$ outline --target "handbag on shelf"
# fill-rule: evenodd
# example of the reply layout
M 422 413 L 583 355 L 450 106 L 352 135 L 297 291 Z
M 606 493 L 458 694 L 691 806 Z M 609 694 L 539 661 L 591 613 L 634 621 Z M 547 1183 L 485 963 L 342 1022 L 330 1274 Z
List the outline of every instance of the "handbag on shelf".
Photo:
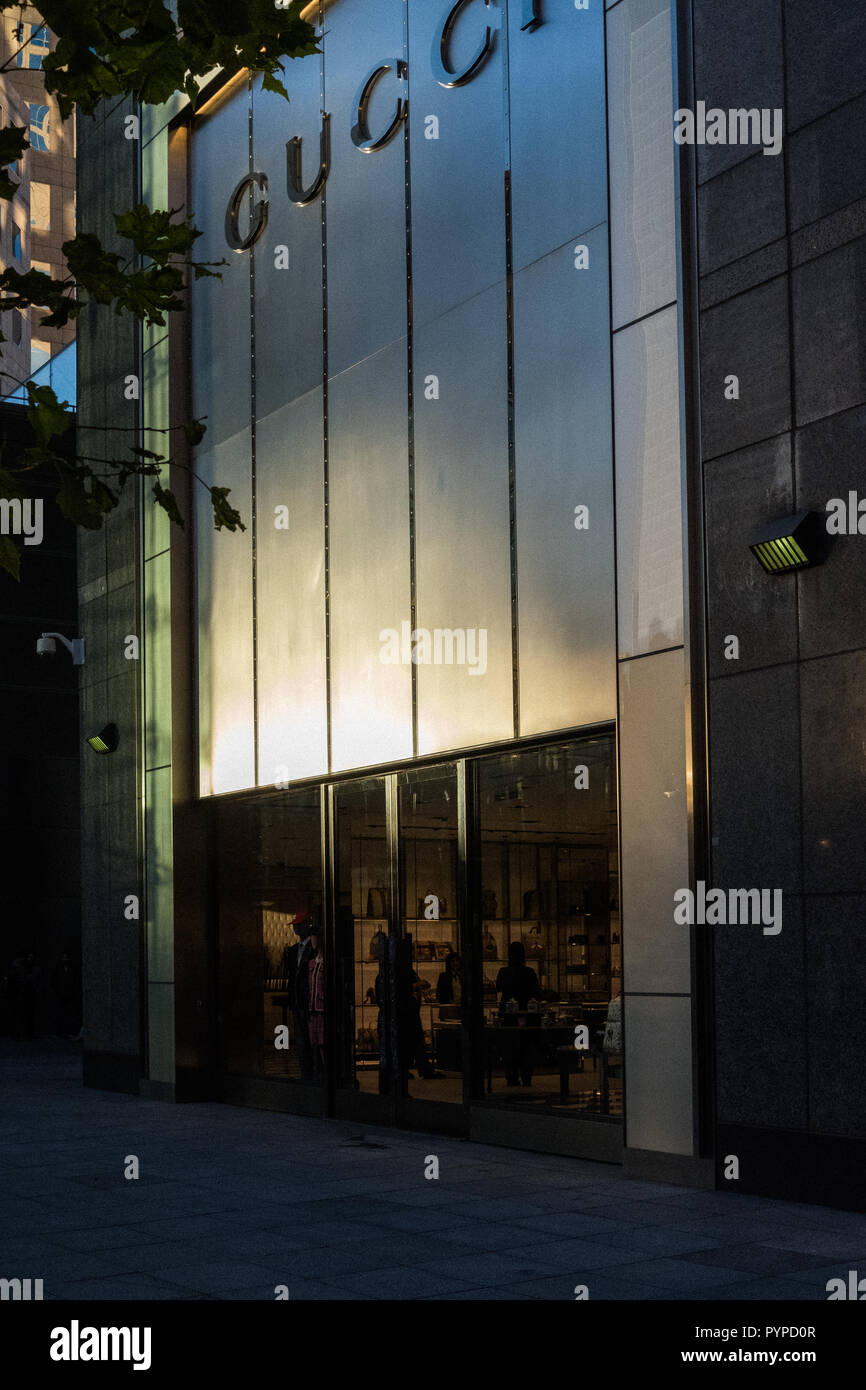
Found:
M 524 893 L 523 904 L 523 920 L 542 920 L 546 915 L 543 895 L 540 890 L 534 889 Z
M 482 894 L 481 909 L 483 918 L 491 918 L 495 919 L 497 915 L 497 894 L 491 890 L 483 890 Z
M 377 930 L 370 939 L 368 957 L 371 960 L 382 961 L 387 937 L 381 930 Z
M 366 915 L 371 918 L 387 918 L 387 907 L 386 890 L 381 884 L 368 890 Z
M 484 931 L 483 936 L 483 955 L 485 960 L 496 959 L 498 955 L 498 950 L 495 938 L 490 931 Z

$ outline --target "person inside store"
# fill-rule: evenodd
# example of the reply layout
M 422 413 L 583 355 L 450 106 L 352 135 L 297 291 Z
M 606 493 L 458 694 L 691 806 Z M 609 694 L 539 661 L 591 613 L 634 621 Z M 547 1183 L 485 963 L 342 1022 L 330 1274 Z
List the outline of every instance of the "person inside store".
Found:
M 309 1031 L 310 987 L 310 961 L 315 953 L 312 948 L 311 937 L 314 925 L 308 913 L 302 912 L 293 916 L 292 925 L 298 938 L 297 944 L 287 947 L 284 956 L 284 970 L 288 983 L 288 992 L 292 1012 L 294 1041 L 300 1067 L 301 1081 L 313 1081 L 315 1077 Z
M 309 935 L 310 951 L 308 968 L 309 972 L 308 999 L 308 1032 L 313 1074 L 314 1079 L 320 1081 L 324 1078 L 325 1060 L 325 977 L 321 935 L 315 926 Z
M 397 1023 L 399 1052 L 403 1077 L 402 1089 L 407 1094 L 405 1083 L 412 1075 L 408 1068 L 414 1066 L 422 1079 L 440 1079 L 445 1074 L 435 1069 L 428 1056 L 421 1011 L 421 998 L 424 987 L 414 967 L 414 942 L 410 935 L 399 941 L 397 967 Z
M 540 986 L 536 972 L 525 964 L 525 949 L 522 941 L 511 941 L 508 951 L 508 964 L 499 971 L 495 987 L 500 996 L 499 1013 L 501 1024 L 511 1017 L 509 1006 L 516 1003 L 518 1015 L 527 1013 L 530 1000 L 537 1000 L 540 995 Z M 507 1086 L 532 1086 L 534 1039 L 531 1030 L 519 1026 L 507 1031 L 503 1027 L 501 1045 Z
M 457 951 L 450 951 L 445 959 L 445 969 L 438 977 L 436 993 L 437 1001 L 442 1005 L 461 1005 L 462 999 L 461 961 Z

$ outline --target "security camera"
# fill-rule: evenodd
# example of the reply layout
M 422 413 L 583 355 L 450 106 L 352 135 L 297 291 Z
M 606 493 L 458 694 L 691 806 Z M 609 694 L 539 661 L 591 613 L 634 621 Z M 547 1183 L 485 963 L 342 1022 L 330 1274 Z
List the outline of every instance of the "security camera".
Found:
M 56 653 L 58 640 L 70 654 L 74 666 L 80 666 L 84 664 L 85 656 L 85 644 L 83 638 L 70 639 L 59 633 L 42 633 L 37 640 L 36 649 L 38 657 L 53 657 Z

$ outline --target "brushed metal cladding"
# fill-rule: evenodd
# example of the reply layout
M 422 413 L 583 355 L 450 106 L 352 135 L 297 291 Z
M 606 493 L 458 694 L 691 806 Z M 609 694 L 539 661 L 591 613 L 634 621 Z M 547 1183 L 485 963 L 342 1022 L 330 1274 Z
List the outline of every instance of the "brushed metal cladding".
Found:
M 597 226 L 607 218 L 607 183 L 604 57 L 604 16 L 600 5 L 581 10 L 559 0 L 544 5 L 544 23 L 535 29 L 521 32 L 525 0 L 508 0 L 510 141 L 511 145 L 513 261 L 518 270 L 564 244 L 571 237 Z
M 417 629 L 464 634 L 465 660 L 459 665 L 459 638 L 441 638 L 440 663 L 434 645 L 429 660 L 417 662 L 418 743 L 420 755 L 513 737 L 512 643 L 511 620 L 508 422 L 505 285 L 501 283 L 415 332 L 416 392 L 415 429 Z M 437 376 L 438 388 L 427 382 Z M 427 398 L 437 388 L 438 399 Z
M 322 242 L 320 203 L 300 208 L 289 201 L 286 191 L 286 141 L 300 136 L 304 166 L 314 174 L 319 162 L 321 123 L 320 60 L 311 57 L 287 65 L 286 83 L 291 97 L 289 105 L 280 95 L 262 91 L 259 78 L 253 94 L 253 166 L 268 173 L 270 198 L 268 230 L 255 246 L 256 410 L 259 420 L 321 384 L 323 367 Z M 286 248 L 288 267 L 278 248 Z
M 258 775 L 261 786 L 327 774 L 327 683 L 326 674 L 323 390 L 321 386 L 259 421 L 257 434 L 257 679 L 259 752 Z
M 623 0 L 607 17 L 608 97 L 611 135 L 610 158 L 611 244 L 613 275 L 613 326 L 619 327 L 674 301 L 677 293 L 676 211 L 674 165 L 676 146 L 672 137 L 672 113 L 674 109 L 671 0 Z
M 407 346 L 404 338 L 335 378 L 329 386 L 331 666 L 332 768 L 340 771 L 412 756 L 412 685 L 410 664 L 383 662 L 383 630 L 397 630 L 410 615 L 408 440 L 406 421 L 407 379 Z
M 193 282 L 191 289 L 192 379 L 193 414 L 207 417 L 206 446 L 211 449 L 237 434 L 250 420 L 251 403 L 250 372 L 251 336 L 250 291 L 250 255 L 233 253 L 226 244 L 224 225 L 227 201 L 233 188 L 249 171 L 249 97 L 243 91 L 197 124 L 191 146 L 191 217 L 202 235 L 196 242 L 195 255 L 199 261 L 228 261 L 220 270 L 222 280 L 207 278 Z
M 332 113 L 332 171 L 327 184 L 328 333 L 329 374 L 335 375 L 407 334 L 405 143 L 402 121 L 386 147 L 365 153 L 352 140 L 360 85 L 376 66 L 388 64 L 392 71 L 384 73 L 371 92 L 367 116 L 370 133 L 376 137 L 390 126 L 401 97 L 405 98 L 405 81 L 397 69 L 403 62 L 403 6 L 388 0 L 364 0 L 363 19 L 359 22 L 357 3 L 337 4 L 329 11 L 325 41 L 326 109 Z
M 515 444 L 520 702 L 521 736 L 616 718 L 616 662 L 614 522 L 607 231 L 604 225 L 581 239 L 589 254 L 589 269 L 576 269 L 572 242 L 518 273 L 515 279 Z M 574 510 L 586 506 L 588 516 Z
M 628 657 L 677 645 L 683 642 L 684 626 L 682 489 L 681 485 L 680 386 L 677 310 L 673 306 L 618 332 L 613 338 L 617 501 L 618 629 L 619 656 Z
M 504 192 L 505 157 L 504 92 L 504 30 L 495 32 L 493 51 L 469 84 L 447 90 L 435 80 L 431 60 L 433 45 L 450 7 L 439 0 L 409 0 L 413 272 L 413 306 L 416 323 L 427 322 L 504 278 L 506 266 Z M 453 35 L 451 59 L 454 70 L 462 69 L 476 51 L 492 15 L 479 3 L 462 10 Z M 433 127 L 427 117 L 438 120 L 438 139 L 427 138 Z
M 211 499 L 203 487 L 196 488 L 197 593 L 200 774 L 201 795 L 241 790 L 255 786 L 252 553 L 251 429 L 249 425 L 237 434 L 196 458 L 196 472 L 205 484 L 231 488 L 229 501 L 238 508 L 247 530 L 235 533 L 214 530 Z

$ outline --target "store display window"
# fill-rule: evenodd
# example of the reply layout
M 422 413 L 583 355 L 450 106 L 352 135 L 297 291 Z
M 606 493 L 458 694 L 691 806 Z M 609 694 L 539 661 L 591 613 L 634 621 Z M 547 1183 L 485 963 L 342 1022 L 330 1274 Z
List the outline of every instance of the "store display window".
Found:
M 478 769 L 483 1020 L 480 1036 L 484 1065 L 484 1096 L 490 1101 L 543 1113 L 619 1116 L 622 1110 L 621 990 L 622 972 L 613 737 L 601 736 L 479 760 Z
M 220 893 L 218 956 L 220 1038 L 224 1069 L 231 1073 L 288 1080 L 311 1085 L 322 1085 L 327 1067 L 325 1018 L 327 1005 L 322 883 L 320 791 L 315 788 L 264 799 L 222 803 L 218 808 L 220 839 Z

